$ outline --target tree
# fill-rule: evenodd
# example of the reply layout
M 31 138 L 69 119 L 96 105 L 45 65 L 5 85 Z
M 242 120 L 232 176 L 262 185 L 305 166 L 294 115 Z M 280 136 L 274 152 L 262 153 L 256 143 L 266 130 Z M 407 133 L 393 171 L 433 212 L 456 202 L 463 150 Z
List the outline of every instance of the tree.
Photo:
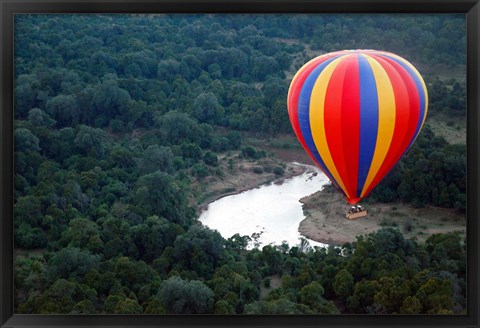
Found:
M 24 118 L 30 109 L 34 108 L 36 104 L 37 100 L 36 98 L 38 90 L 38 82 L 37 78 L 33 75 L 22 74 L 16 78 L 15 85 L 15 111 L 19 117 Z
M 77 287 L 74 282 L 67 281 L 63 279 L 59 279 L 42 295 L 45 299 L 45 302 L 41 302 L 38 310 L 41 313 L 66 313 L 70 312 L 75 302 L 74 299 L 76 292 Z
M 168 81 L 172 81 L 175 77 L 180 71 L 181 66 L 179 62 L 173 59 L 166 59 L 168 60 L 164 60 L 160 61 L 157 67 L 157 77 L 162 80 Z
M 108 73 L 104 78 L 103 82 L 95 88 L 92 99 L 92 104 L 94 109 L 95 125 L 97 127 L 105 127 L 109 122 L 108 117 L 122 116 L 128 112 L 127 104 L 128 104 L 131 98 L 128 92 L 118 86 L 117 77 Z
M 238 131 L 230 131 L 226 136 L 227 140 L 228 138 L 229 148 L 232 149 L 239 149 L 241 145 L 242 142 L 241 135 Z
M 139 205 L 148 213 L 167 218 L 170 221 L 184 226 L 190 219 L 189 214 L 186 213 L 187 204 L 184 196 L 185 192 L 181 186 L 172 177 L 172 176 L 164 172 L 158 171 L 154 173 L 145 175 L 139 178 L 136 184 L 135 198 L 138 205 Z
M 81 153 L 81 154 L 98 158 L 103 158 L 106 152 L 107 144 L 107 139 L 104 131 L 100 129 L 96 128 L 92 128 L 81 124 L 74 140 L 74 144 Z
M 177 264 L 186 269 L 194 271 L 202 277 L 211 277 L 215 269 L 221 262 L 223 254 L 223 249 L 224 241 L 219 233 L 202 226 L 194 225 L 186 233 L 177 237 L 174 243 L 174 250 L 173 255 Z
M 49 115 L 40 109 L 38 108 L 32 108 L 28 113 L 28 120 L 32 125 L 36 126 L 40 126 L 51 127 L 55 125 L 56 121 L 52 119 Z
M 115 145 L 111 150 L 109 156 L 109 161 L 112 167 L 117 166 L 124 169 L 130 168 L 134 168 L 136 163 L 131 152 L 125 148 L 118 145 Z
M 265 83 L 262 89 L 265 99 L 265 103 L 269 108 L 273 107 L 274 103 L 280 98 L 284 96 L 288 91 L 288 87 L 286 83 L 282 80 L 278 78 L 269 78 Z
M 270 275 L 271 274 L 280 273 L 281 271 L 282 264 L 283 260 L 283 257 L 280 251 L 275 247 L 271 245 L 267 245 L 262 248 L 262 257 L 264 261 L 264 263 L 268 266 Z
M 87 251 L 86 251 L 71 247 L 73 248 L 64 248 L 54 254 L 48 262 L 48 267 L 47 276 L 48 280 L 53 281 L 57 279 L 66 279 L 70 278 L 77 279 L 82 277 L 89 271 L 94 268 L 97 268 L 99 264 L 100 256 L 91 254 Z
M 76 99 L 71 95 L 65 95 L 61 94 L 48 100 L 46 108 L 47 113 L 55 120 L 56 120 L 58 125 L 62 127 L 71 126 L 77 125 L 80 121 L 81 110 L 77 104 Z
M 249 250 L 250 237 L 237 235 L 227 240 L 194 221 L 197 204 L 210 175 L 221 175 L 225 166 L 233 175 L 238 151 L 245 160 L 257 161 L 267 152 L 242 144 L 242 130 L 256 136 L 291 133 L 286 101 L 290 75 L 314 53 L 343 48 L 382 47 L 401 52 L 423 67 L 448 65 L 454 74 L 465 61 L 464 19 L 429 17 L 337 17 L 240 15 L 175 17 L 123 16 L 106 23 L 104 17 L 22 15 L 16 16 L 15 68 L 15 175 L 14 204 L 15 246 L 23 248 L 15 261 L 15 312 L 20 313 L 156 313 L 278 314 L 399 313 L 462 314 L 466 308 L 466 242 L 464 236 L 444 234 L 430 237 L 426 243 L 406 240 L 399 231 L 383 230 L 345 246 L 307 250 L 306 243 L 292 247 L 285 244 Z M 466 145 L 451 145 L 428 128 L 428 120 L 414 145 L 369 197 L 384 202 L 399 200 L 419 206 L 430 205 L 466 210 Z M 424 77 L 430 94 L 429 115 L 462 133 L 465 108 L 465 82 Z M 281 176 L 285 169 L 265 162 L 251 166 Z
M 191 170 L 193 175 L 199 178 L 200 179 L 204 178 L 209 175 L 209 171 L 207 166 L 205 164 L 201 163 L 196 163 L 198 164 L 193 165 Z
M 89 300 L 83 300 L 74 305 L 74 306 L 71 312 L 69 313 L 74 314 L 95 314 L 95 307 L 93 302 Z
M 324 301 L 323 296 L 324 290 L 320 283 L 316 281 L 314 281 L 309 284 L 304 286 L 300 291 L 300 301 L 304 304 L 308 305 L 314 308 L 318 306 Z
M 453 307 L 454 303 L 453 296 L 453 291 L 451 281 L 446 279 L 442 280 L 431 278 L 419 288 L 415 295 L 422 305 L 425 313 L 432 314 L 440 314 L 446 311 L 451 311 Z
M 254 147 L 250 146 L 245 146 L 247 147 L 242 148 L 242 155 L 247 158 L 250 158 L 257 159 L 260 157 L 259 153 Z
M 75 304 L 84 299 L 84 293 L 79 284 L 75 282 L 68 281 L 64 279 L 58 279 L 43 293 L 39 296 L 32 296 L 28 303 L 34 303 L 34 306 L 31 312 L 45 314 L 57 314 L 61 313 L 66 314 L 72 311 Z
M 218 160 L 217 156 L 213 153 L 209 151 L 205 153 L 204 156 L 203 161 L 204 159 L 205 164 L 212 166 L 218 166 Z
M 125 300 L 119 301 L 115 307 L 115 314 L 142 314 L 143 312 L 143 308 L 140 304 L 139 305 L 137 300 L 126 298 Z
M 164 306 L 168 313 L 175 314 L 203 314 L 212 313 L 213 311 L 214 294 L 211 289 L 201 282 L 196 280 L 188 281 L 182 279 L 178 277 L 172 277 L 163 282 L 159 291 L 157 297 Z
M 220 105 L 216 96 L 213 93 L 209 92 L 207 93 L 203 93 L 199 95 L 194 99 L 193 106 L 193 115 L 199 122 L 212 124 L 221 122 L 223 118 L 223 109 Z
M 42 203 L 40 198 L 32 195 L 28 195 L 23 197 L 19 197 L 14 207 L 15 215 L 15 224 L 23 223 L 27 223 L 33 226 L 39 225 L 42 219 Z
M 69 246 L 83 249 L 87 248 L 88 244 L 93 236 L 98 236 L 99 232 L 99 228 L 96 223 L 84 218 L 75 218 L 69 222 L 69 227 L 62 233 L 61 244 Z
M 144 224 L 137 225 L 130 228 L 130 233 L 132 237 L 132 241 L 136 246 L 139 252 L 139 257 L 146 262 L 150 263 L 161 255 L 165 248 L 172 245 L 177 235 L 183 234 L 183 230 L 179 225 L 171 224 L 166 219 L 156 216 L 152 216 L 147 218 Z
M 220 300 L 215 303 L 215 309 L 214 313 L 217 314 L 224 314 L 222 315 L 231 314 L 235 314 L 235 310 L 233 306 L 228 303 L 228 302 L 224 300 Z
M 142 157 L 139 162 L 138 166 L 143 174 L 150 174 L 156 171 L 160 171 L 170 173 L 172 173 L 174 168 L 173 164 L 175 156 L 169 147 L 160 146 L 156 145 L 149 145 L 145 150 Z
M 29 129 L 25 128 L 16 128 L 14 134 L 14 141 L 15 151 L 39 151 L 40 149 L 39 144 L 39 140 Z
M 270 301 L 266 301 L 254 302 L 246 305 L 244 311 L 245 314 L 266 314 L 270 315 L 275 314 L 286 314 L 290 315 L 299 314 L 303 314 L 302 307 L 298 304 L 286 298 L 279 298 L 281 299 Z
M 41 229 L 37 227 L 33 228 L 30 224 L 26 223 L 22 223 L 17 227 L 15 228 L 14 235 L 15 247 L 20 248 L 32 249 L 43 248 L 47 247 L 48 239 L 46 233 Z
M 49 153 L 57 161 L 61 162 L 66 159 L 70 157 L 74 152 L 74 148 L 72 145 L 75 139 L 75 132 L 73 128 L 68 127 L 59 130 L 54 133 L 54 137 L 52 142 L 49 146 Z
M 352 294 L 354 284 L 353 277 L 347 270 L 343 269 L 342 268 L 335 276 L 332 287 L 336 295 L 344 299 L 345 299 Z
M 405 299 L 400 310 L 400 313 L 405 314 L 421 314 L 423 309 L 422 305 L 417 297 L 413 296 L 409 296 L 405 298 Z
M 126 286 L 131 290 L 137 292 L 143 285 L 147 284 L 154 278 L 155 274 L 152 268 L 149 267 L 145 262 L 141 261 L 133 261 L 126 257 L 119 257 L 115 264 L 114 269 L 115 275 L 122 285 L 122 286 Z
M 240 236 L 240 234 L 236 233 L 231 237 L 226 240 L 226 247 L 233 250 L 237 251 L 241 250 L 245 250 L 251 240 L 250 236 L 244 235 L 245 236 Z
M 349 307 L 353 312 L 361 313 L 365 313 L 366 308 L 373 305 L 374 301 L 374 296 L 380 291 L 381 287 L 380 283 L 375 280 L 367 280 L 363 279 L 363 280 L 355 284 L 354 289 L 353 297 L 348 299 Z
M 157 115 L 155 118 L 156 124 L 159 126 L 162 137 L 170 143 L 173 144 L 179 143 L 182 139 L 191 140 L 195 140 L 196 136 L 195 135 L 197 124 L 189 115 L 174 110 L 169 112 L 164 115 Z
M 373 254 L 371 254 L 371 257 L 377 258 L 382 256 L 388 253 L 396 253 L 402 257 L 406 255 L 410 255 L 414 250 L 414 246 L 411 240 L 406 240 L 398 229 L 387 228 L 383 228 L 374 233 L 369 235 L 368 239 L 371 244 Z

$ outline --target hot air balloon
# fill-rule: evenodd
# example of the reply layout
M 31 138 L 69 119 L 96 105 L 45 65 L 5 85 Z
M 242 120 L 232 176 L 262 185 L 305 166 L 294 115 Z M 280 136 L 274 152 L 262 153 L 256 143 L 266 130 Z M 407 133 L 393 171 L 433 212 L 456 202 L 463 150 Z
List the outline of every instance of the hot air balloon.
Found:
M 372 190 L 387 174 L 411 146 L 419 133 L 425 121 L 428 104 L 428 96 L 426 86 L 420 74 L 411 63 L 399 56 L 389 52 L 372 50 L 346 50 L 324 54 L 313 59 L 300 68 L 292 80 L 288 94 L 288 112 L 293 129 L 302 146 L 314 162 L 328 177 L 350 204 L 354 205 L 369 194 Z

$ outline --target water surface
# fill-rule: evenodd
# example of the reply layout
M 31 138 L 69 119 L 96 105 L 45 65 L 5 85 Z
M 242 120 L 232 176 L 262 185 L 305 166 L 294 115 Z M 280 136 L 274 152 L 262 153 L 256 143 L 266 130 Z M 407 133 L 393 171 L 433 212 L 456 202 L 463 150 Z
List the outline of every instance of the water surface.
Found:
M 281 185 L 272 184 L 249 190 L 239 194 L 225 197 L 211 203 L 199 218 L 202 223 L 212 229 L 218 230 L 224 238 L 229 238 L 237 233 L 250 236 L 254 234 L 259 234 L 257 241 L 260 247 L 273 243 L 280 246 L 285 240 L 290 247 L 299 244 L 301 235 L 298 231 L 299 224 L 305 217 L 302 209 L 302 205 L 299 201 L 302 197 L 307 196 L 321 190 L 324 185 L 328 183 L 328 179 L 318 168 L 311 166 L 305 166 L 309 169 L 305 173 L 287 180 Z M 307 239 L 311 246 L 325 246 L 327 245 Z M 254 247 L 253 240 L 249 247 Z

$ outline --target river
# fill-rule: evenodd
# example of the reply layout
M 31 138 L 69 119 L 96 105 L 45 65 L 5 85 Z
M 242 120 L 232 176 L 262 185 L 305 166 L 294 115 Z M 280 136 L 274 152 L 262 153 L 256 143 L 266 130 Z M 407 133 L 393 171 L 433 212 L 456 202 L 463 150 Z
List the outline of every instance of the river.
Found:
M 242 236 L 247 235 L 251 237 L 255 234 L 257 239 L 252 241 L 247 248 L 260 247 L 270 244 L 280 245 L 285 241 L 291 247 L 300 243 L 301 236 L 298 230 L 299 224 L 305 217 L 303 213 L 302 204 L 298 201 L 302 198 L 318 191 L 328 182 L 328 178 L 316 167 L 304 165 L 308 168 L 304 174 L 286 180 L 281 184 L 270 184 L 219 199 L 209 204 L 208 208 L 200 215 L 199 221 L 210 228 L 216 230 L 225 238 L 229 238 L 238 232 Z M 311 246 L 325 246 L 327 245 L 307 239 Z

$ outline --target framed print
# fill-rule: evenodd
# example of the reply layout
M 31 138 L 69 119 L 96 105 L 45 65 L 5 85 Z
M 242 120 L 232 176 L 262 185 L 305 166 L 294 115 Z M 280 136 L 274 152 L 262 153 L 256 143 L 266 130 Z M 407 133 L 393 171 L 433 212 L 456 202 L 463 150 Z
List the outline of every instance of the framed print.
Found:
M 1 34 L 0 127 L 0 327 L 153 327 L 184 326 L 387 327 L 394 326 L 479 327 L 478 169 L 479 165 L 479 5 L 477 0 L 453 1 L 221 1 L 22 1 L 0 0 Z

